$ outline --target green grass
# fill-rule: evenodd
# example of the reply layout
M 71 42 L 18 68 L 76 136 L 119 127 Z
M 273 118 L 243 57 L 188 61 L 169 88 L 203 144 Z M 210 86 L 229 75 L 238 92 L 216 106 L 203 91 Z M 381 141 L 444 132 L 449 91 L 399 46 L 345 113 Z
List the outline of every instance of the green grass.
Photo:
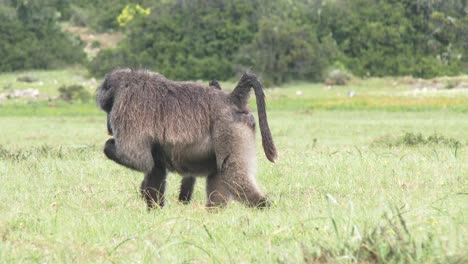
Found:
M 0 103 L 0 116 L 33 116 L 37 117 L 54 116 L 82 116 L 97 115 L 101 114 L 101 111 L 94 102 L 83 103 L 79 102 L 68 103 L 61 100 L 54 100 L 50 102 L 42 100 L 29 101 L 22 99 L 18 100 L 14 100 L 8 101 L 2 105 Z
M 10 90 L 21 90 L 30 88 L 37 89 L 45 96 L 54 96 L 58 95 L 58 89 L 60 86 L 78 84 L 85 86 L 92 92 L 97 84 L 95 80 L 92 80 L 84 70 L 80 68 L 72 68 L 64 70 L 44 71 L 30 71 L 6 73 L 0 73 L 0 93 L 7 92 Z M 16 79 L 23 76 L 27 76 L 34 77 L 38 81 L 31 83 L 21 82 Z
M 226 210 L 215 213 L 206 212 L 203 180 L 199 180 L 192 205 L 184 206 L 176 201 L 179 176 L 169 175 L 167 208 L 147 213 L 144 203 L 136 194 L 142 175 L 125 169 L 105 159 L 100 149 L 106 138 L 104 116 L 74 117 L 0 117 L 2 136 L 0 140 L 0 175 L 3 186 L 0 195 L 1 234 L 0 257 L 8 262 L 61 262 L 70 260 L 76 262 L 151 262 L 155 261 L 174 262 L 200 261 L 205 262 L 300 262 L 306 259 L 312 261 L 454 262 L 466 260 L 465 246 L 467 241 L 466 219 L 467 193 L 468 121 L 465 114 L 437 112 L 407 113 L 353 112 L 320 112 L 305 115 L 286 112 L 270 111 L 271 126 L 281 157 L 278 164 L 269 164 L 258 147 L 259 182 L 276 204 L 269 210 L 257 211 L 232 202 Z M 403 135 L 407 131 L 420 132 L 427 135 L 428 131 L 455 138 L 466 145 L 458 150 L 445 145 L 384 147 L 372 147 L 372 141 L 385 134 Z
M 331 262 L 336 263 L 467 263 L 466 246 L 468 239 L 467 221 L 468 203 L 468 113 L 449 107 L 445 108 L 431 107 L 416 109 L 395 106 L 393 110 L 377 104 L 372 108 L 354 107 L 351 112 L 340 106 L 331 111 L 314 105 L 342 99 L 321 85 L 293 84 L 287 88 L 267 91 L 269 123 L 281 157 L 277 164 L 268 163 L 261 149 L 259 134 L 257 138 L 258 181 L 275 205 L 266 211 L 248 208 L 233 202 L 224 210 L 209 212 L 205 209 L 204 180 L 198 179 L 194 199 L 190 205 L 178 204 L 177 199 L 180 177 L 171 173 L 168 179 L 167 207 L 149 212 L 137 191 L 143 176 L 105 159 L 101 148 L 107 138 L 104 114 L 95 109 L 94 103 L 82 104 L 59 103 L 51 110 L 48 102 L 5 101 L 0 109 L 0 230 L 0 259 L 6 263 L 37 262 L 62 262 L 95 263 L 110 262 L 181 263 L 185 262 L 210 263 L 303 263 Z M 373 87 L 389 82 L 384 79 L 363 81 L 361 93 L 371 101 L 399 98 L 406 88 L 402 87 L 393 92 L 389 87 Z M 440 101 L 460 98 L 442 95 L 435 97 L 437 107 Z M 454 140 L 461 144 L 445 144 L 443 139 Z M 415 135 L 416 140 L 407 140 L 408 135 Z M 303 96 L 296 96 L 296 90 L 302 90 Z M 429 140 L 436 133 L 440 140 Z
M 413 89 L 406 78 L 386 78 L 385 79 L 353 80 L 346 86 L 337 86 L 331 87 L 321 84 L 299 83 L 287 84 L 280 88 L 266 89 L 266 94 L 268 109 L 285 111 L 306 112 L 319 110 L 370 111 L 410 112 L 447 110 L 464 113 L 468 113 L 468 89 L 442 89 L 435 91 L 422 91 Z M 0 88 L 6 92 L 16 89 L 36 88 L 42 93 L 39 99 L 20 99 L 0 100 L 0 116 L 54 116 L 95 115 L 99 112 L 94 102 L 69 104 L 59 100 L 51 99 L 47 102 L 44 98 L 55 98 L 58 94 L 58 88 L 63 85 L 83 85 L 93 95 L 101 80 L 93 80 L 88 78 L 86 73 L 81 68 L 56 71 L 40 71 L 0 74 Z M 16 78 L 23 75 L 33 76 L 39 79 L 39 82 L 31 83 L 16 82 Z M 235 84 L 231 82 L 220 83 L 224 90 L 229 91 L 233 89 Z M 468 82 L 468 76 L 453 77 L 458 82 Z M 431 81 L 438 83 L 450 82 L 450 78 Z M 255 109 L 255 101 L 251 99 L 251 105 Z M 356 96 L 348 97 L 349 92 L 353 92 Z M 409 79 L 414 83 L 418 80 Z

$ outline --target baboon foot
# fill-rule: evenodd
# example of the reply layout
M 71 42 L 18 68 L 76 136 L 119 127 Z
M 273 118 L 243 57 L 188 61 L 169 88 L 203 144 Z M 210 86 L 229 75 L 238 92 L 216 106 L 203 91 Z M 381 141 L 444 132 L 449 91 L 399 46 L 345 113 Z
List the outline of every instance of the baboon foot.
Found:
M 153 173 L 147 174 L 141 185 L 140 190 L 141 195 L 145 199 L 148 209 L 159 208 L 163 208 L 165 204 L 164 191 L 165 193 L 165 177 L 163 178 L 155 177 L 154 172 Z
M 195 177 L 185 177 L 182 179 L 179 197 L 179 201 L 184 204 L 188 204 L 191 200 L 193 193 L 195 181 Z
M 165 204 L 165 202 L 164 198 L 156 189 L 152 188 L 144 188 L 146 189 L 141 189 L 140 192 L 142 196 L 142 198 L 144 198 L 147 205 L 148 209 L 163 208 Z

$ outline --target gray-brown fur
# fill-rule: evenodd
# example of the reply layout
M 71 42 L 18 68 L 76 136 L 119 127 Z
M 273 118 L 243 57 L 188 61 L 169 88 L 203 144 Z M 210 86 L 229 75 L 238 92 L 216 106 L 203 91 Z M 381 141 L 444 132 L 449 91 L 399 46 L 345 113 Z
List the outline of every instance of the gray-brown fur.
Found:
M 197 179 L 193 176 L 185 176 L 182 178 L 179 197 L 179 201 L 186 204 L 191 200 L 193 193 L 194 187 L 196 180 Z M 219 90 L 222 90 L 221 86 L 217 80 L 213 80 L 209 82 L 209 86 Z M 113 135 L 112 129 L 110 121 L 110 115 L 108 112 L 107 117 L 107 125 L 108 135 Z M 254 126 L 255 121 L 251 119 L 249 122 L 252 127 Z
M 262 87 L 254 75 L 245 73 L 231 94 L 195 83 L 172 81 L 157 73 L 119 69 L 108 74 L 97 92 L 97 100 L 100 107 L 109 114 L 109 121 L 114 138 L 107 141 L 104 150 L 107 157 L 122 165 L 146 173 L 141 188 L 149 206 L 163 206 L 167 169 L 189 177 L 182 179 L 180 201 L 189 200 L 193 192 L 193 181 L 190 176 L 207 176 L 207 206 L 221 206 L 231 199 L 236 199 L 250 206 L 266 206 L 270 203 L 257 187 L 255 179 L 255 144 L 254 119 L 246 105 L 250 90 L 253 86 L 257 99 L 259 121 L 265 153 L 271 162 L 276 158 L 276 151 L 267 122 Z
M 182 178 L 179 196 L 179 201 L 186 204 L 191 200 L 193 194 L 195 182 L 196 182 L 196 177 L 192 176 L 185 176 Z M 219 90 L 222 90 L 221 86 L 217 80 L 213 80 L 209 82 L 209 86 Z
M 209 86 L 219 90 L 223 90 L 222 89 L 218 81 L 217 80 L 213 80 L 209 82 Z M 107 125 L 108 135 L 113 135 L 112 130 L 112 128 L 110 122 L 110 116 L 108 112 L 107 117 Z

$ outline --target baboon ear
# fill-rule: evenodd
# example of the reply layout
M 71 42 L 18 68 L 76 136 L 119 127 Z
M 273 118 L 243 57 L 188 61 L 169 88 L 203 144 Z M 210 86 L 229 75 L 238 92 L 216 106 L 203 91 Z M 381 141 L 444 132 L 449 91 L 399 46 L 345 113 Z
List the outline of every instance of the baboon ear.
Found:
M 105 91 L 110 89 L 110 85 L 109 76 L 106 76 L 106 77 L 103 82 L 101 86 L 101 89 Z

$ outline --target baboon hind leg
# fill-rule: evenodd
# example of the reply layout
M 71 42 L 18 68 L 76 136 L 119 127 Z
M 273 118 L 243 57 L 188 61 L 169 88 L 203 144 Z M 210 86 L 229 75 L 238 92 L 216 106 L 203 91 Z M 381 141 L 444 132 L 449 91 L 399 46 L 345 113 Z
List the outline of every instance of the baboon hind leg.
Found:
M 145 177 L 141 184 L 140 190 L 143 197 L 146 201 L 147 205 L 149 209 L 153 208 L 158 207 L 162 208 L 165 204 L 165 200 L 164 195 L 166 187 L 166 182 L 167 172 L 165 168 L 158 167 L 154 167 L 151 171 L 145 174 Z
M 223 207 L 233 198 L 226 184 L 222 179 L 218 173 L 213 174 L 208 176 L 206 180 L 207 182 L 206 188 L 207 200 L 206 206 L 209 208 L 219 207 Z
M 223 130 L 215 138 L 215 148 L 218 170 L 218 174 L 216 178 L 217 183 L 216 188 L 220 188 L 219 185 L 228 190 L 233 197 L 248 206 L 261 208 L 270 206 L 268 199 L 259 189 L 255 177 L 255 139 L 252 129 L 244 125 L 231 127 L 231 131 Z
M 194 185 L 196 180 L 196 178 L 191 176 L 186 176 L 182 178 L 181 185 L 179 197 L 179 201 L 185 204 L 188 204 L 190 201 L 192 197 L 194 189 Z

